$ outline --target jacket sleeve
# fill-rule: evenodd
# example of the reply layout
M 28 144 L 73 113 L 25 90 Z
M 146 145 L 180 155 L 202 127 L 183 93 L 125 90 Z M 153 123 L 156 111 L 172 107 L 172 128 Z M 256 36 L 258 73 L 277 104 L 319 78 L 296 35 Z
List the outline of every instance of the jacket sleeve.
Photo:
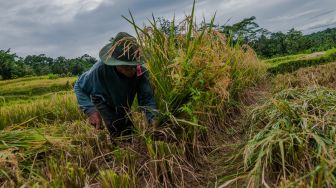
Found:
M 154 97 L 153 91 L 150 85 L 149 80 L 149 75 L 147 71 L 145 70 L 143 74 L 141 75 L 140 79 L 137 93 L 139 106 L 141 109 L 141 110 L 145 112 L 147 119 L 149 123 L 157 116 L 157 108 L 156 103 Z
M 92 85 L 90 82 L 89 75 L 88 77 L 87 73 L 82 74 L 80 77 L 77 81 L 74 86 L 74 89 L 79 107 L 87 116 L 89 116 L 93 113 L 97 111 L 94 105 L 91 101 L 90 96 L 90 92 L 92 89 Z

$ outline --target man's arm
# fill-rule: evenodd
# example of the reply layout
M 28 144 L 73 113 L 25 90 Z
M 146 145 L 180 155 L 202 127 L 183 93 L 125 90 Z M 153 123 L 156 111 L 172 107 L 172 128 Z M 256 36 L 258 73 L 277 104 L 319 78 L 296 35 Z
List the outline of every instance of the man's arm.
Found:
M 155 117 L 157 116 L 157 108 L 156 103 L 154 97 L 153 91 L 150 85 L 149 80 L 149 75 L 147 70 L 145 69 L 144 68 L 144 73 L 141 75 L 140 79 L 137 93 L 139 106 L 140 106 L 141 110 L 145 112 L 148 122 L 153 125 L 153 124 L 157 124 L 156 123 Z
M 87 116 L 88 114 L 88 116 L 97 111 L 94 105 L 91 101 L 90 96 L 87 92 L 85 92 L 83 88 L 84 86 L 89 87 L 91 87 L 87 84 L 87 80 L 85 79 L 85 75 L 82 75 L 79 79 L 75 84 L 74 89 L 79 107 Z M 88 87 L 87 89 L 89 89 Z
M 86 77 L 87 76 L 85 72 L 78 80 L 75 84 L 74 89 L 79 107 L 89 118 L 89 123 L 94 126 L 97 128 L 95 129 L 100 129 L 101 127 L 102 122 L 100 114 L 98 112 L 95 107 L 90 98 L 90 94 L 84 90 L 89 91 L 92 89 L 92 86 Z

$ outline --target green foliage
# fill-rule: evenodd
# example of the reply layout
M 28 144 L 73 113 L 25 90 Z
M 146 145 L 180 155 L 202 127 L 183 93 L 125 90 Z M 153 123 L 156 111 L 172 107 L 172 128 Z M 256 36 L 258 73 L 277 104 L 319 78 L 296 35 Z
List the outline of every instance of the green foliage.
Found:
M 275 33 L 271 33 L 267 32 L 265 33 L 261 33 L 257 40 L 253 41 L 250 41 L 251 46 L 255 49 L 258 55 L 268 58 L 273 57 L 283 56 L 296 54 L 301 53 L 309 53 L 328 50 L 336 47 L 336 28 L 332 29 L 329 29 L 315 33 L 307 35 L 303 35 L 303 33 L 294 29 L 292 29 L 286 33 L 279 32 Z
M 310 50 L 313 51 L 324 51 L 336 47 L 336 28 L 328 28 L 326 30 L 311 34 L 306 36 L 307 40 L 308 40 L 310 45 L 311 45 Z
M 301 59 L 310 54 L 298 54 L 296 55 L 292 55 L 279 57 L 265 60 L 264 62 L 268 64 L 269 64 L 273 65 L 282 63 L 291 61 Z
M 9 50 L 5 51 L 4 50 L 0 50 L 0 72 L 1 78 L 5 80 L 8 79 L 20 77 L 24 75 L 29 74 L 28 71 L 26 73 L 24 69 L 25 67 L 24 66 L 20 60 L 15 60 L 19 57 L 16 56 L 16 54 L 11 54 Z
M 48 57 L 43 54 L 39 55 L 29 55 L 24 58 L 20 58 L 15 54 L 11 54 L 9 50 L 5 51 L 1 50 L 0 53 L 0 74 L 1 78 L 5 80 L 17 78 L 26 76 L 41 75 L 55 74 L 63 76 L 68 75 L 79 75 L 90 68 L 97 60 L 87 54 L 77 58 L 71 59 L 67 59 L 63 57 L 59 57 L 55 59 Z
M 248 43 L 256 40 L 257 38 L 258 33 L 262 32 L 266 32 L 264 29 L 260 28 L 258 24 L 255 22 L 257 17 L 253 16 L 252 17 L 243 19 L 243 20 L 239 22 L 232 25 L 221 25 L 219 31 L 225 34 L 227 35 L 225 36 L 231 36 L 235 39 L 241 40 L 246 43 Z
M 236 40 L 232 42 L 237 42 L 241 43 L 248 44 L 254 49 L 259 56 L 267 58 L 283 56 L 296 54 L 303 53 L 308 53 L 328 50 L 336 47 L 336 28 L 330 29 L 307 35 L 305 35 L 300 31 L 293 28 L 286 33 L 281 32 L 277 32 L 273 33 L 263 28 L 260 28 L 256 21 L 256 17 L 252 16 L 252 17 L 243 19 L 243 20 L 232 25 L 224 24 L 226 25 L 216 26 L 217 30 L 223 33 L 227 36 L 231 36 Z

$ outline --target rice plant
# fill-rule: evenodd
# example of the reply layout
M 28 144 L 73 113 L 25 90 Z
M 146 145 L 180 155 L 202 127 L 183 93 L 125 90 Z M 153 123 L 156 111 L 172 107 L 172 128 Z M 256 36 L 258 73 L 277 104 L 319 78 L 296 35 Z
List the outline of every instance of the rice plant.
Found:
M 130 18 L 123 17 L 132 24 L 136 32 L 142 53 L 145 59 L 147 68 L 150 74 L 160 115 L 159 120 L 161 125 L 172 126 L 178 136 L 187 143 L 191 143 L 190 153 L 198 153 L 199 138 L 205 133 L 208 127 L 207 122 L 207 112 L 217 114 L 221 114 L 226 103 L 239 103 L 239 96 L 240 92 L 256 83 L 260 78 L 264 76 L 266 69 L 265 65 L 258 60 L 254 52 L 247 46 L 232 46 L 230 41 L 221 33 L 212 28 L 215 17 L 213 17 L 209 27 L 199 28 L 195 20 L 195 2 L 191 12 L 192 13 L 177 25 L 174 18 L 171 23 L 171 30 L 169 34 L 162 31 L 159 27 L 154 16 L 151 20 L 148 20 L 150 24 L 144 28 L 140 28 L 135 22 L 132 14 L 130 12 Z M 178 33 L 173 29 L 178 28 Z
M 69 147 L 69 138 L 58 135 L 54 133 L 54 135 L 45 134 L 46 130 L 47 129 L 41 128 L 38 129 L 22 130 L 0 131 L 0 154 L 1 158 L 0 165 L 4 170 L 0 170 L 0 180 L 4 178 L 14 179 L 19 183 L 21 182 L 21 178 L 25 175 L 22 170 L 29 171 L 29 174 L 33 173 L 33 168 L 36 158 L 40 155 L 42 155 L 47 152 L 57 151 L 64 150 Z
M 289 88 L 303 88 L 303 87 L 315 85 L 316 86 L 321 86 L 336 89 L 336 63 L 331 63 L 329 64 L 321 65 L 310 67 L 299 69 L 299 70 L 292 73 L 283 74 L 279 75 L 276 76 L 273 81 L 274 83 L 274 87 L 276 91 L 281 91 L 282 89 Z
M 84 187 L 86 182 L 87 182 L 86 178 L 87 178 L 86 170 L 82 167 L 79 166 L 79 163 L 66 162 L 66 159 L 64 159 L 64 156 L 60 156 L 60 158 L 56 159 L 52 157 L 46 161 L 46 166 L 43 170 L 43 174 L 44 173 L 46 178 L 45 182 L 47 185 L 51 185 L 53 187 Z
M 172 186 L 177 187 L 182 187 L 186 186 L 187 180 L 191 180 L 198 181 L 190 164 L 184 160 L 184 155 L 182 150 L 175 144 L 171 144 L 161 141 L 154 141 L 147 137 L 146 142 L 147 151 L 149 156 L 148 163 L 144 166 L 150 171 L 150 177 L 148 180 L 150 184 L 155 185 L 161 187 L 168 187 Z
M 64 94 L 54 94 L 46 98 L 42 98 L 29 103 L 18 104 L 6 106 L 0 108 L 0 129 L 10 126 L 33 125 L 40 122 L 44 122 L 59 121 L 59 122 L 83 119 L 84 117 L 83 113 L 79 110 L 76 101 L 74 94 L 71 92 Z
M 99 172 L 99 176 L 98 179 L 100 183 L 103 188 L 120 188 L 118 187 L 131 188 L 136 186 L 130 183 L 131 182 L 129 177 L 127 174 L 123 174 L 119 175 L 115 172 L 112 170 L 105 170 Z
M 281 185 L 286 181 L 286 186 L 290 186 L 294 187 L 302 184 L 309 187 L 336 187 L 335 168 L 335 155 L 336 149 L 335 145 L 336 105 L 336 91 L 322 88 L 308 88 L 306 89 L 290 89 L 282 91 L 274 95 L 274 97 L 261 106 L 253 110 L 248 121 L 248 125 L 252 131 L 251 137 L 245 147 L 244 152 L 245 169 L 247 174 L 248 187 L 261 187 L 259 186 L 271 187 Z
M 71 90 L 74 82 L 77 78 L 75 77 L 69 77 L 53 79 L 48 79 L 48 77 L 44 76 L 42 77 L 33 77 L 29 79 L 28 78 L 22 79 L 18 79 L 6 81 L 0 81 L 0 96 L 4 96 L 5 97 L 10 96 L 12 97 L 17 96 L 18 99 L 21 96 L 33 96 L 40 95 L 53 92 L 66 91 Z

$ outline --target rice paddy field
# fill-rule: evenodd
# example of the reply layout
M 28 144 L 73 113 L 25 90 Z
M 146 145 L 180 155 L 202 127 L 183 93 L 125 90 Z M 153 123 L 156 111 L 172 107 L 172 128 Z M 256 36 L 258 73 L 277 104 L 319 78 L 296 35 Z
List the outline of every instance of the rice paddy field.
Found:
M 287 57 L 264 61 L 259 60 L 252 49 L 247 46 L 234 45 L 220 33 L 210 27 L 202 30 L 194 26 L 193 10 L 191 16 L 177 25 L 182 29 L 183 36 L 172 31 L 168 36 L 158 29 L 154 20 L 149 27 L 141 28 L 137 26 L 132 16 L 126 18 L 134 27 L 146 61 L 160 114 L 158 118 L 160 126 L 155 130 L 147 125 L 142 114 L 134 104 L 132 118 L 135 131 L 132 135 L 113 138 L 115 142 L 111 143 L 107 130 L 96 130 L 86 122 L 86 118 L 78 109 L 73 87 L 76 77 L 62 77 L 48 76 L 24 78 L 0 82 L 0 187 L 7 187 L 252 187 L 336 187 L 336 63 L 333 63 L 333 51 Z M 322 63 L 310 64 L 285 71 L 273 71 L 278 66 L 299 59 L 309 59 L 324 58 Z

